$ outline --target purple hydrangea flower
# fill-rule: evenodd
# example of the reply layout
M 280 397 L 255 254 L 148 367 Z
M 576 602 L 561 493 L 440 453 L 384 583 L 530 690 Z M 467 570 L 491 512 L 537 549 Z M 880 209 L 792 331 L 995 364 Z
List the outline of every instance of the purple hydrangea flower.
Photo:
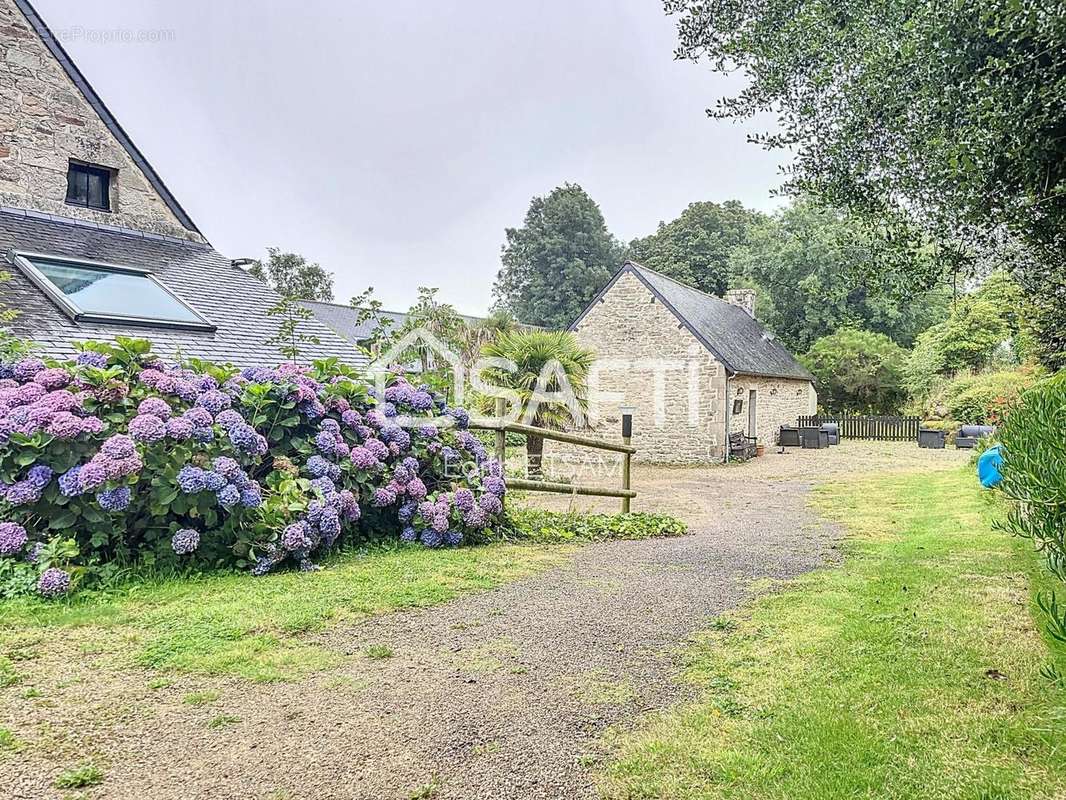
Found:
M 225 456 L 221 456 L 214 459 L 213 465 L 214 470 L 228 480 L 232 480 L 236 475 L 242 471 L 240 465 L 235 459 Z
M 475 498 L 473 492 L 467 488 L 460 488 L 455 491 L 454 498 L 455 506 L 461 511 L 466 512 L 475 506 Z
M 506 486 L 505 482 L 501 477 L 490 475 L 483 479 L 483 488 L 491 494 L 501 497 L 506 493 Z
M 230 397 L 224 393 L 218 390 L 209 390 L 200 395 L 196 400 L 196 405 L 202 407 L 212 414 L 216 414 L 224 409 L 229 407 L 232 401 Z
M 377 459 L 383 461 L 387 459 L 390 453 L 389 449 L 385 443 L 378 439 L 374 438 L 368 438 L 363 446 Z
M 104 464 L 101 461 L 91 460 L 79 468 L 78 481 L 80 492 L 83 493 L 95 490 L 105 482 L 108 478 L 108 474 Z
M 313 477 L 317 478 L 329 475 L 332 465 L 326 459 L 319 455 L 313 455 L 308 460 L 306 464 L 308 473 Z
M 266 450 L 265 439 L 259 435 L 253 427 L 242 422 L 229 428 L 228 433 L 230 440 L 237 449 L 246 453 L 262 455 Z
M 14 555 L 21 550 L 28 540 L 28 536 L 25 528 L 18 524 L 13 522 L 0 522 L 0 556 L 9 557 Z
M 408 495 L 414 500 L 419 500 L 425 497 L 427 493 L 427 488 L 421 478 L 415 477 L 407 485 L 406 490 Z
M 170 418 L 165 424 L 165 432 L 168 437 L 177 441 L 186 441 L 193 436 L 194 427 L 191 421 L 185 416 Z
M 329 455 L 334 452 L 336 443 L 336 437 L 331 431 L 321 431 L 314 437 L 314 445 L 323 454 Z
M 37 589 L 38 593 L 45 597 L 54 598 L 62 595 L 68 592 L 70 588 L 70 575 L 65 571 L 55 567 L 51 567 L 43 572 L 40 577 L 37 584 Z
M 456 426 L 459 430 L 466 430 L 469 425 L 469 413 L 463 408 L 456 407 L 448 410 L 447 414 L 455 420 Z
M 503 509 L 503 504 L 500 497 L 494 494 L 483 494 L 478 501 L 480 507 L 488 514 L 493 515 L 501 513 Z
M 195 529 L 179 529 L 173 536 L 171 542 L 171 546 L 174 552 L 179 555 L 188 555 L 194 552 L 198 549 L 200 542 L 200 535 Z
M 132 419 L 129 424 L 129 434 L 136 441 L 148 443 L 157 442 L 166 437 L 166 425 L 160 417 L 148 414 L 140 414 Z
M 359 470 L 368 471 L 374 468 L 378 465 L 378 458 L 368 449 L 361 446 L 353 447 L 350 454 L 350 459 L 353 465 Z
M 150 397 L 142 401 L 138 406 L 138 414 L 154 416 L 164 421 L 168 420 L 172 415 L 172 410 L 168 403 L 161 398 L 155 397 Z
M 48 368 L 38 372 L 33 376 L 33 381 L 38 384 L 49 390 L 61 389 L 69 384 L 70 380 L 70 376 L 68 372 L 61 368 Z
M 42 556 L 45 546 L 42 542 L 35 542 L 27 549 L 25 556 L 26 561 L 31 564 L 37 564 Z
M 372 505 L 376 507 L 386 507 L 395 503 L 397 498 L 396 492 L 387 487 L 380 487 L 375 489 L 373 494 Z
M 471 528 L 478 529 L 486 527 L 489 522 L 489 515 L 480 506 L 475 506 L 463 514 L 463 520 L 465 524 Z
M 136 448 L 133 440 L 128 436 L 117 434 L 106 439 L 101 446 L 100 451 L 102 455 L 112 459 L 123 459 L 128 458 L 136 454 Z
M 29 480 L 23 480 L 17 482 L 9 487 L 6 492 L 6 499 L 9 504 L 13 506 L 19 506 L 37 502 L 41 496 L 41 488 L 37 486 Z
M 404 458 L 401 463 L 403 467 L 409 470 L 413 474 L 417 475 L 420 469 L 420 465 L 417 459 L 411 456 L 409 456 Z
M 15 363 L 12 369 L 12 372 L 15 379 L 21 382 L 25 382 L 30 380 L 39 372 L 45 369 L 45 364 L 41 359 L 35 358 L 25 358 Z
M 336 486 L 330 478 L 325 476 L 316 478 L 311 481 L 311 488 L 326 498 L 332 497 L 336 492 Z
M 342 490 L 335 495 L 333 501 L 338 512 L 345 520 L 352 522 L 357 521 L 361 516 L 361 509 L 353 493 L 349 490 Z
M 123 486 L 115 489 L 107 490 L 97 493 L 96 498 L 100 505 L 105 511 L 112 512 L 120 511 L 126 509 L 129 505 L 131 501 L 131 489 L 127 486 Z
M 307 532 L 307 527 L 305 522 L 296 522 L 286 527 L 282 533 L 281 542 L 282 547 L 286 550 L 292 552 L 305 549 L 311 546 L 311 542 Z
M 450 526 L 448 514 L 446 513 L 435 513 L 430 519 L 430 528 L 437 532 L 442 534 L 447 531 Z
M 90 352 L 82 352 L 75 358 L 76 364 L 83 366 L 87 366 L 99 368 L 106 368 L 108 361 L 108 356 L 102 353 Z
M 213 415 L 206 409 L 198 406 L 189 409 L 182 415 L 189 420 L 195 428 L 206 428 L 211 426 L 213 422 Z
M 58 439 L 66 441 L 76 438 L 83 432 L 84 428 L 82 418 L 76 416 L 68 411 L 59 411 L 54 414 L 46 427 L 47 432 Z
M 225 409 L 217 414 L 214 421 L 227 430 L 232 427 L 245 424 L 245 420 L 240 413 L 232 409 Z
M 341 421 L 345 426 L 353 429 L 358 425 L 362 424 L 362 416 L 357 411 L 349 409 L 341 413 Z
M 411 408 L 417 411 L 427 411 L 431 409 L 433 405 L 433 399 L 429 392 L 422 390 L 413 392 L 408 401 Z

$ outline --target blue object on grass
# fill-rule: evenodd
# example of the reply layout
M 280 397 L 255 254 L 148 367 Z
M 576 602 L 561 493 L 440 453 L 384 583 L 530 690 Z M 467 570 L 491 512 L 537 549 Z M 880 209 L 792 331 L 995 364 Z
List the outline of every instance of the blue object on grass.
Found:
M 996 445 L 985 451 L 978 459 L 978 476 L 981 483 L 985 488 L 993 488 L 1001 482 L 1002 478 L 1000 468 L 1003 462 L 1002 445 Z

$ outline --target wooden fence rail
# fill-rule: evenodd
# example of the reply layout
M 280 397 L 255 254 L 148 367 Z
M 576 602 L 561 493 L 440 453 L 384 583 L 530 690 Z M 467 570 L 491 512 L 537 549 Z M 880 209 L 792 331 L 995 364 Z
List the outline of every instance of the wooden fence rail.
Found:
M 470 428 L 495 431 L 495 454 L 501 465 L 506 464 L 506 433 L 510 432 L 541 437 L 547 439 L 590 448 L 622 453 L 622 488 L 577 485 L 540 480 L 518 479 L 507 479 L 507 485 L 515 489 L 587 496 L 621 497 L 621 513 L 629 513 L 631 500 L 637 493 L 631 489 L 631 457 L 637 450 L 630 445 L 630 436 L 624 436 L 621 444 L 599 440 L 579 435 L 505 421 L 505 401 L 498 399 L 496 405 L 496 418 L 470 421 Z
M 819 415 L 798 417 L 798 427 L 817 427 L 824 423 L 837 423 L 841 438 L 846 438 L 885 441 L 917 441 L 921 418 L 916 416 L 890 416 L 848 415 Z

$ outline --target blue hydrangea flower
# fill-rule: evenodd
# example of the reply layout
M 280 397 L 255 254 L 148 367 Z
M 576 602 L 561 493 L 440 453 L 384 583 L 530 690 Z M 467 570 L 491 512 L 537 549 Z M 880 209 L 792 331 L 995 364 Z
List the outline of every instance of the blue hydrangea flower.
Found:
M 307 471 L 312 477 L 317 478 L 329 475 L 331 466 L 330 462 L 321 456 L 316 454 L 311 456 L 306 463 Z
M 321 431 L 315 436 L 314 441 L 315 447 L 323 454 L 329 455 L 334 452 L 336 444 L 336 439 L 333 433 L 329 431 Z
M 218 500 L 221 505 L 227 508 L 234 506 L 240 502 L 240 491 L 234 484 L 226 484 L 218 493 Z
M 492 515 L 502 513 L 503 505 L 501 500 L 496 494 L 483 494 L 478 501 L 479 505 L 486 513 Z
M 183 493 L 190 494 L 194 494 L 204 491 L 206 487 L 205 473 L 203 469 L 192 465 L 187 465 L 179 471 L 177 478 L 177 482 L 180 489 Z
M 43 465 L 38 465 L 31 468 L 27 473 L 26 480 L 38 489 L 42 490 L 48 486 L 54 474 L 53 470 L 47 466 Z
M 443 535 L 439 532 L 428 527 L 421 532 L 420 539 L 423 545 L 432 548 L 440 547 L 443 541 Z
M 400 537 L 402 541 L 410 543 L 416 541 L 418 538 L 418 533 L 416 529 L 410 526 L 406 526 L 402 531 Z
M 99 368 L 106 368 L 108 361 L 108 356 L 102 353 L 88 352 L 82 352 L 76 358 L 76 364 L 83 366 L 87 366 Z
M 446 532 L 443 536 L 443 543 L 449 546 L 457 546 L 461 544 L 463 540 L 463 532 L 452 529 Z
M 261 490 L 257 487 L 250 487 L 240 491 L 240 501 L 243 506 L 249 508 L 257 508 L 262 505 L 263 500 Z
M 187 555 L 193 553 L 198 549 L 200 542 L 200 535 L 195 529 L 180 529 L 172 536 L 171 546 L 174 552 L 179 555 Z
M 130 505 L 132 493 L 130 487 L 123 486 L 118 488 L 104 491 L 97 493 L 96 498 L 103 510 L 110 512 L 120 511 L 125 509 Z
M 417 503 L 409 502 L 400 506 L 400 507 L 397 513 L 398 518 L 401 523 L 407 523 L 413 520 L 417 510 Z
M 332 480 L 328 477 L 321 477 L 312 480 L 311 483 L 312 488 L 326 498 L 330 497 L 336 493 L 336 487 Z
M 214 471 L 218 473 L 228 480 L 232 480 L 235 475 L 242 470 L 240 465 L 235 459 L 225 456 L 221 456 L 214 459 L 213 463 Z
M 281 542 L 283 548 L 288 551 L 293 552 L 305 549 L 310 546 L 311 542 L 307 534 L 307 527 L 305 522 L 296 522 L 286 527 L 282 533 Z
M 229 407 L 231 403 L 231 398 L 224 393 L 218 390 L 209 390 L 200 395 L 196 400 L 196 405 L 204 408 L 212 414 L 216 414 L 224 409 Z
M 203 473 L 204 486 L 206 490 L 218 492 L 226 485 L 227 481 L 222 475 L 215 471 L 206 469 Z

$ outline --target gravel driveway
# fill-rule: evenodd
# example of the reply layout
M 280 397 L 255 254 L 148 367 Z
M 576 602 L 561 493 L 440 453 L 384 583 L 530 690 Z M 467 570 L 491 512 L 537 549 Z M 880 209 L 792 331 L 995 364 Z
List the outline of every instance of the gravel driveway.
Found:
M 685 480 L 661 484 L 697 494 L 694 535 L 672 540 L 609 543 L 582 547 L 565 567 L 427 610 L 391 614 L 321 634 L 320 643 L 349 655 L 341 667 L 297 683 L 268 685 L 213 680 L 222 698 L 198 710 L 179 701 L 189 684 L 147 694 L 143 677 L 97 685 L 84 671 L 84 702 L 107 718 L 108 708 L 121 709 L 97 744 L 107 763 L 107 782 L 86 792 L 88 797 L 169 799 L 174 798 L 472 798 L 594 798 L 593 781 L 609 727 L 630 724 L 641 713 L 684 699 L 690 690 L 676 680 L 679 652 L 688 637 L 719 613 L 745 602 L 756 579 L 788 579 L 830 558 L 836 533 L 804 507 L 811 477 L 792 481 L 762 465 L 687 472 Z M 60 796 L 28 759 L 5 763 L 4 783 L 20 798 Z M 394 652 L 391 658 L 368 659 L 363 651 L 369 645 L 385 645 Z M 210 730 L 207 721 L 221 714 L 232 721 Z

